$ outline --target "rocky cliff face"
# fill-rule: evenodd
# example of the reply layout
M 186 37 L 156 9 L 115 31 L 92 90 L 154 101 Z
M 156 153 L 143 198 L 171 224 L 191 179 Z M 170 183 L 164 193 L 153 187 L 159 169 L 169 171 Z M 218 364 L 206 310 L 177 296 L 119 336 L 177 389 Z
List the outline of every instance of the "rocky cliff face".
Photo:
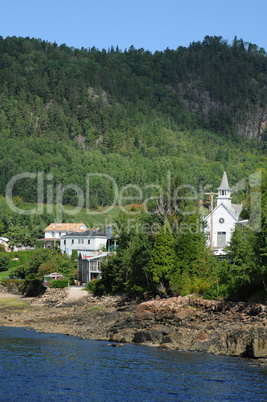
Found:
M 208 121 L 211 115 L 217 116 L 222 111 L 227 111 L 234 118 L 236 126 L 236 130 L 239 135 L 245 136 L 251 139 L 256 138 L 262 141 L 267 125 L 267 109 L 263 102 L 258 101 L 254 104 L 248 101 L 247 102 L 246 111 L 239 110 L 237 106 L 225 103 L 220 100 L 216 100 L 211 97 L 208 91 L 203 89 L 199 81 L 188 81 L 184 82 L 181 82 L 176 90 L 172 86 L 167 86 L 167 89 L 174 93 L 177 93 L 185 109 L 198 116 L 204 121 Z M 261 98 L 266 90 L 266 85 L 261 92 Z
M 258 106 L 255 110 L 254 113 L 247 113 L 247 116 L 245 121 L 241 124 L 237 124 L 237 130 L 238 134 L 243 135 L 252 139 L 253 138 L 257 138 L 261 140 L 263 139 L 264 133 L 267 127 L 267 110 Z

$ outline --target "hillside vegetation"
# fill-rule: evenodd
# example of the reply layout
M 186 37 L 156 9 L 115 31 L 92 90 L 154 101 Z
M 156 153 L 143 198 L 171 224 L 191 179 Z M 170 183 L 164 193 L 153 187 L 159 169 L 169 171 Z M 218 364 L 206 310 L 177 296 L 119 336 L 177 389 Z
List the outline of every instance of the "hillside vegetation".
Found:
M 165 184 L 168 171 L 174 177 L 178 176 L 186 183 L 198 187 L 207 185 L 216 188 L 225 169 L 231 183 L 236 183 L 258 168 L 266 166 L 266 78 L 267 64 L 265 51 L 235 38 L 231 45 L 219 37 L 205 37 L 202 42 L 192 43 L 188 48 L 182 47 L 155 53 L 131 47 L 123 52 L 116 48 L 105 50 L 71 48 L 36 39 L 10 37 L 0 38 L 0 194 L 4 195 L 7 183 L 16 173 L 44 171 L 44 203 L 47 196 L 47 186 L 75 184 L 85 192 L 87 173 L 103 173 L 112 177 L 120 188 L 131 183 L 142 187 L 146 184 Z M 113 185 L 108 177 L 93 179 L 90 184 L 90 208 L 112 204 L 114 197 Z M 22 197 L 25 202 L 37 202 L 36 180 L 26 178 L 15 183 L 13 194 Z M 78 199 L 74 190 L 64 191 L 63 203 L 76 205 Z M 54 191 L 49 200 L 56 203 L 56 191 Z
M 37 244 L 46 225 L 59 219 L 63 222 L 75 220 L 84 213 L 88 218 L 87 225 L 103 223 L 104 216 L 91 218 L 87 212 L 101 212 L 106 205 L 129 204 L 130 216 L 115 209 L 105 214 L 113 223 L 114 232 L 119 235 L 119 249 L 102 268 L 102 279 L 89 285 L 96 294 L 131 292 L 142 297 L 145 292 L 167 296 L 197 292 L 210 298 L 227 296 L 248 299 L 255 291 L 266 294 L 267 272 L 266 250 L 267 218 L 266 204 L 267 182 L 266 132 L 267 64 L 265 50 L 236 37 L 230 45 L 220 37 L 206 37 L 202 42 L 192 43 L 189 47 L 153 53 L 132 47 L 124 51 L 112 48 L 107 50 L 89 49 L 77 49 L 28 38 L 0 38 L 0 233 L 9 238 L 11 246 Z M 199 200 L 204 198 L 204 193 L 218 187 L 225 169 L 231 186 L 238 185 L 233 193 L 233 202 L 244 200 L 243 218 L 254 220 L 262 230 L 253 230 L 253 226 L 235 230 L 228 251 L 229 261 L 219 262 L 207 248 L 200 213 Z M 65 273 L 74 275 L 75 258 L 71 261 L 54 250 L 44 250 L 15 270 L 31 287 L 34 283 L 38 291 L 43 274 L 58 269 Z M 258 194 L 258 208 L 251 208 L 250 202 L 256 202 L 249 192 Z M 11 198 L 18 211 L 12 211 L 7 204 Z M 20 209 L 33 208 L 32 214 L 18 213 Z M 70 206 L 78 207 L 77 214 L 68 212 Z M 260 178 L 258 182 L 252 174 L 257 173 Z M 175 200 L 175 205 L 171 205 L 171 195 Z M 4 196 L 9 187 L 9 198 Z M 161 203 L 155 199 L 161 194 Z

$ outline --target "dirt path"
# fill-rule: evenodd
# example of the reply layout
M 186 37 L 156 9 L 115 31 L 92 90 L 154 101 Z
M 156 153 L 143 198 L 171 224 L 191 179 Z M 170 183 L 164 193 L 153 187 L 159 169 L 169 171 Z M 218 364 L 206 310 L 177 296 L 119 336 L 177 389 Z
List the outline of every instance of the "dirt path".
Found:
M 0 299 L 11 298 L 15 299 L 18 298 L 18 299 L 23 297 L 21 295 L 17 295 L 9 293 L 0 292 Z
M 72 302 L 77 301 L 86 297 L 89 295 L 87 291 L 83 290 L 86 287 L 74 286 L 70 286 L 68 293 L 68 295 L 66 299 L 64 300 L 67 302 Z

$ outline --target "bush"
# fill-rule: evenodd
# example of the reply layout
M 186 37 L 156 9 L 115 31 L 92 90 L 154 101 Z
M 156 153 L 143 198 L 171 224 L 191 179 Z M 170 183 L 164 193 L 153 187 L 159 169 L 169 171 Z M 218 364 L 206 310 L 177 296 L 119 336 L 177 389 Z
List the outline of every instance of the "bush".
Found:
M 74 284 L 74 281 L 79 279 L 79 270 L 77 269 L 75 270 L 70 274 L 69 279 L 71 284 Z
M 66 279 L 62 280 L 52 280 L 50 283 L 49 288 L 62 288 L 70 286 L 68 284 L 68 280 Z
M 75 262 L 76 261 L 78 260 L 78 251 L 76 250 L 72 250 L 71 261 Z
M 0 272 L 3 271 L 7 271 L 9 268 L 9 256 L 4 253 L 2 254 L 0 254 Z
M 24 283 L 22 290 L 25 297 L 35 297 L 41 294 L 45 291 L 45 288 L 42 281 L 38 279 L 34 279 L 34 275 L 31 276 L 33 277 L 28 276 Z
M 103 284 L 101 279 L 97 279 L 89 282 L 88 283 L 85 289 L 89 291 L 91 293 L 96 296 L 101 296 L 105 294 L 106 294 L 106 292 L 104 284 Z
M 228 297 L 229 289 L 229 287 L 225 284 L 220 284 L 218 287 L 216 286 L 211 287 L 203 292 L 203 295 L 205 299 L 214 300 L 220 299 Z
M 2 279 L 1 284 L 3 286 L 10 292 L 11 291 L 20 291 L 21 293 L 23 292 L 24 282 L 25 282 L 24 280 L 12 279 Z
M 32 255 L 36 254 L 38 252 L 35 250 L 24 250 L 26 251 L 12 252 L 8 253 L 8 255 L 10 262 L 10 268 L 15 268 L 19 266 L 23 265 L 28 261 L 30 260 Z M 15 259 L 15 260 L 13 259 L 14 257 Z
M 96 287 L 97 283 L 97 281 L 100 281 L 98 280 L 93 280 L 89 282 L 88 283 L 86 287 L 86 290 L 93 294 L 95 294 Z

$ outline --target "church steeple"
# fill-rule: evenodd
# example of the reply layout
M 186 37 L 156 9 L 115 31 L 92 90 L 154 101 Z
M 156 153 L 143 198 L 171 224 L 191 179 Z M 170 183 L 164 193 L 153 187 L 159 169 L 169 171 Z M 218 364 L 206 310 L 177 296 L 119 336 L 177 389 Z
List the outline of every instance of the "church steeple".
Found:
M 221 204 L 222 203 L 229 207 L 231 207 L 231 192 L 232 190 L 229 185 L 227 176 L 226 171 L 224 171 L 220 186 L 219 186 L 218 190 L 217 205 Z

